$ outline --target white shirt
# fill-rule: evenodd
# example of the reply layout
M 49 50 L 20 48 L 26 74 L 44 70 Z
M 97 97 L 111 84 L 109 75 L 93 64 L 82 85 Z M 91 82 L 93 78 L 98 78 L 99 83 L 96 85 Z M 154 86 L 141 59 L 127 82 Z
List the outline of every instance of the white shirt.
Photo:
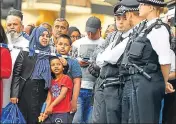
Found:
M 3 79 L 3 109 L 10 101 L 10 90 L 12 78 L 13 70 L 9 79 Z M 11 41 L 8 37 L 8 41 L 9 43 L 7 44 L 11 45 L 10 44 L 15 46 L 22 47 L 29 47 L 29 41 L 27 40 L 21 35 L 16 41 L 12 42 Z M 11 53 L 12 61 L 12 71 L 17 57 L 20 51 L 19 49 L 13 49 L 9 52 Z
M 78 40 L 77 40 L 74 42 L 73 42 L 72 46 L 73 50 L 72 52 L 74 57 L 77 57 L 78 60 L 83 59 L 79 56 L 80 54 L 80 49 L 81 45 L 89 45 L 93 44 L 100 45 L 104 42 L 104 39 L 102 38 L 97 39 L 99 40 L 90 40 L 87 36 L 82 38 Z M 90 74 L 87 67 L 83 67 L 85 68 L 81 68 L 82 72 L 82 77 L 81 88 L 88 89 L 93 89 L 94 84 L 96 80 L 96 78 Z M 74 55 L 75 53 L 75 49 L 76 50 L 76 54 L 78 55 Z M 91 55 L 90 57 L 92 57 Z
M 104 52 L 100 53 L 97 55 L 96 64 L 100 67 L 102 67 L 106 65 L 107 63 L 116 64 L 119 59 L 124 52 L 125 49 L 129 39 L 129 34 L 133 31 L 131 30 L 127 31 L 126 33 L 122 34 L 123 39 L 124 38 L 122 42 L 121 42 L 113 48 L 112 48 L 114 44 L 117 41 L 114 41 L 111 43 L 109 45 L 105 50 Z
M 155 28 L 153 28 L 151 32 L 147 35 L 147 37 L 150 41 L 153 48 L 157 54 L 158 56 L 160 65 L 171 64 L 170 48 L 169 37 L 169 33 L 165 26 L 161 25 L 161 27 L 157 29 Z M 151 20 L 147 22 L 147 26 L 149 26 L 155 22 L 156 22 L 156 19 L 152 19 L 154 20 Z
M 175 54 L 173 50 L 170 50 L 171 62 L 171 67 L 170 72 L 176 72 L 176 66 L 175 68 L 176 64 L 176 58 Z

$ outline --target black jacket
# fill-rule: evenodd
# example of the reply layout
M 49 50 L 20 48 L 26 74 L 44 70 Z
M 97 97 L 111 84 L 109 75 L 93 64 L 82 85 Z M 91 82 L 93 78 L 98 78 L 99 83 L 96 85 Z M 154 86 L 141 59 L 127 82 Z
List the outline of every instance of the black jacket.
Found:
M 19 98 L 20 96 L 25 83 L 30 77 L 31 76 L 35 66 L 36 60 L 37 59 L 36 55 L 32 57 L 28 57 L 29 53 L 25 51 L 21 51 L 18 56 L 15 63 L 13 71 L 13 74 L 11 86 L 11 92 L 10 97 L 12 98 L 14 97 Z
M 23 51 L 21 51 L 18 56 L 15 63 L 13 71 L 12 83 L 11 84 L 11 92 L 10 97 L 12 98 L 14 97 L 19 98 L 21 94 L 26 81 L 30 78 L 32 74 L 35 67 L 35 65 L 37 58 L 37 54 L 34 55 L 36 56 L 31 57 L 27 56 L 29 55 L 29 52 Z M 68 62 L 66 66 L 64 66 L 64 72 L 62 73 L 67 74 L 67 72 L 69 68 Z

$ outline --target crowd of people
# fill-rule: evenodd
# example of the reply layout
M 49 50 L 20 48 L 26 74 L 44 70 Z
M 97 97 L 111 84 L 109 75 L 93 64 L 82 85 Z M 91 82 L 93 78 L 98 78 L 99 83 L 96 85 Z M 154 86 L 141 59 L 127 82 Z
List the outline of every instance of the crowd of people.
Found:
M 28 124 L 34 124 L 39 122 L 46 123 L 153 123 L 176 124 L 176 79 L 175 56 L 176 52 L 175 41 L 175 36 L 170 29 L 170 25 L 163 22 L 160 18 L 160 14 L 164 12 L 166 4 L 163 0 L 123 0 L 114 7 L 114 12 L 115 24 L 108 25 L 104 38 L 102 38 L 102 31 L 101 20 L 94 16 L 88 18 L 85 29 L 86 35 L 84 37 L 77 27 L 70 26 L 68 21 L 63 18 L 57 18 L 52 26 L 48 23 L 44 22 L 38 26 L 30 24 L 23 28 L 23 15 L 21 11 L 14 9 L 9 11 L 6 21 L 6 34 L 2 26 L 0 26 L 1 34 L 0 61 L 1 65 L 0 78 L 0 107 L 4 109 L 9 102 L 17 104 L 23 116 Z M 43 104 L 47 104 L 45 110 L 41 112 Z

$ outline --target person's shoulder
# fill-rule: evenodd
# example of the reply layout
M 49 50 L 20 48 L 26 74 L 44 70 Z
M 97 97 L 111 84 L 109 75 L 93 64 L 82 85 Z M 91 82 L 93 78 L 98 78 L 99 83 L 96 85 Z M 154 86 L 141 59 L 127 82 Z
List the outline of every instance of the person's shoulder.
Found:
M 114 31 L 110 33 L 109 33 L 105 39 L 105 41 L 109 42 L 111 38 L 118 34 L 118 31 Z
M 73 44 L 71 45 L 76 47 L 82 43 L 84 43 L 84 42 L 86 39 L 86 37 L 83 37 L 79 39 L 72 43 Z
M 68 88 L 72 88 L 72 79 L 67 75 L 63 75 L 61 82 L 64 84 L 62 85 L 66 85 Z
M 6 48 L 0 47 L 0 51 L 1 55 L 4 54 L 10 54 L 10 51 Z
M 68 75 L 64 75 L 63 78 L 63 79 L 68 81 L 72 81 L 72 80 Z
M 78 61 L 78 60 L 74 58 L 71 57 L 67 59 L 68 63 L 71 63 L 69 64 L 74 65 L 76 63 L 77 65 Z
M 20 41 L 19 41 L 21 46 L 24 47 L 29 47 L 29 43 L 30 41 L 26 39 L 22 36 L 20 37 Z
M 101 36 L 99 39 L 99 41 L 105 41 L 105 38 L 104 40 Z
M 158 35 L 162 37 L 162 36 L 166 36 L 166 34 L 169 35 L 169 31 L 168 30 L 164 25 L 160 25 L 159 27 L 154 27 L 151 32 L 154 32 L 152 33 L 156 36 L 158 36 Z
M 110 33 L 109 33 L 107 37 L 111 37 L 117 34 L 118 31 L 114 31 Z

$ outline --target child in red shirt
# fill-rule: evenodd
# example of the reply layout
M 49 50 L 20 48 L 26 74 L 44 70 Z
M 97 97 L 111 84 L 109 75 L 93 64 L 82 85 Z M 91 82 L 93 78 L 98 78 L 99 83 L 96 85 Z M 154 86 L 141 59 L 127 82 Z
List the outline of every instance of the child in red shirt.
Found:
M 44 113 L 41 113 L 40 118 L 39 116 L 39 121 L 44 121 L 44 123 L 68 123 L 68 118 L 71 107 L 71 102 L 70 104 L 72 93 L 73 85 L 72 81 L 69 76 L 63 74 L 64 68 L 64 67 L 61 61 L 58 57 L 53 57 L 50 59 L 50 63 L 52 75 L 54 78 L 51 83 L 51 88 L 49 89 L 47 98 L 46 103 L 47 105 Z

